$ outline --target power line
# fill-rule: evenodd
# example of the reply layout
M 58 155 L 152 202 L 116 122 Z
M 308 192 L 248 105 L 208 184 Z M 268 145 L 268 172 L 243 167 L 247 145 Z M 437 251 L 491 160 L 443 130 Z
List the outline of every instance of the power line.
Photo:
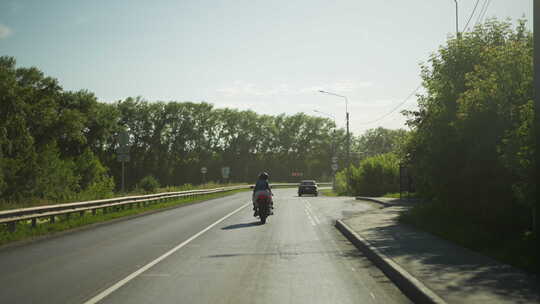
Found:
M 477 0 L 475 4 L 474 8 L 465 26 L 462 31 L 462 32 L 466 32 L 464 31 L 466 30 L 469 23 L 475 13 L 475 12 L 480 1 L 481 0 Z
M 481 8 L 476 20 L 475 25 L 475 26 L 479 24 L 482 13 L 486 5 L 488 0 L 484 0 L 484 1 Z
M 413 91 L 400 103 L 389 112 L 378 118 L 374 120 L 362 123 L 359 123 L 359 125 L 364 125 L 373 123 L 381 120 L 391 114 L 408 101 L 410 97 L 411 97 L 421 88 L 422 84 L 421 84 Z
M 484 17 L 487 12 L 489 6 L 491 2 L 491 0 L 485 0 L 482 9 L 479 14 L 475 25 L 476 25 L 482 22 Z

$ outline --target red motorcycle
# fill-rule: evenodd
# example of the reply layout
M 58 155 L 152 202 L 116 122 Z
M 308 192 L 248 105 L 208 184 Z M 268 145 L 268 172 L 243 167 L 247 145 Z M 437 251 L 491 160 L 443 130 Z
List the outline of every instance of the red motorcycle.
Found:
M 262 194 L 262 193 L 257 196 L 256 200 L 257 200 L 258 215 L 262 224 L 266 224 L 266 219 L 269 215 L 273 214 L 272 209 L 272 198 L 270 194 Z

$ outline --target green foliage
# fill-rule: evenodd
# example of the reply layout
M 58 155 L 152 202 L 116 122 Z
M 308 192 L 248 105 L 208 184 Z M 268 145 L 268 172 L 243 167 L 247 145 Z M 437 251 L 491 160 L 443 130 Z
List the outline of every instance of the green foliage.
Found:
M 140 181 L 137 186 L 138 188 L 142 189 L 147 193 L 155 193 L 156 191 L 160 186 L 158 180 L 154 177 L 150 175 L 149 175 L 140 180 Z
M 515 28 L 508 22 L 491 20 L 458 38 L 449 40 L 422 68 L 422 77 L 426 93 L 419 97 L 419 110 L 407 113 L 409 117 L 408 123 L 413 129 L 403 152 L 414 173 L 416 187 L 422 197 L 458 214 L 462 217 L 474 223 L 475 229 L 485 234 L 497 235 L 499 243 L 518 238 L 531 228 L 531 214 L 534 201 L 535 181 L 533 174 L 535 163 L 534 153 L 535 147 L 532 129 L 533 115 L 533 46 L 532 33 L 526 30 L 524 20 Z M 447 218 L 454 220 L 451 214 L 435 211 L 430 215 L 424 210 L 425 216 L 441 222 Z
M 97 114 L 99 106 L 94 95 L 86 91 L 72 92 L 64 92 L 55 79 L 46 76 L 35 68 L 15 68 L 15 59 L 8 57 L 0 57 L 0 103 L 2 107 L 0 114 L 0 200 L 15 202 L 32 199 L 55 201 L 63 201 L 78 197 L 81 193 L 88 192 L 111 193 L 111 180 L 107 175 L 106 171 L 93 151 L 99 151 L 99 144 L 104 143 L 105 138 L 97 135 L 95 131 L 101 129 L 94 121 L 101 116 Z
M 367 158 L 361 161 L 358 167 L 352 168 L 351 181 L 351 187 L 353 194 L 365 196 L 381 196 L 386 193 L 399 191 L 399 161 L 396 155 L 392 153 L 386 153 Z
M 318 191 L 320 192 L 319 193 L 325 196 L 335 197 L 338 196 L 338 193 L 337 193 L 331 189 L 322 189 Z
M 347 170 L 344 170 L 337 172 L 335 176 L 335 192 L 339 195 L 348 195 L 349 193 L 348 181 L 347 176 Z
M 208 168 L 205 181 L 221 181 L 221 167 L 227 166 L 232 169 L 228 181 L 237 182 L 254 181 L 261 171 L 270 171 L 271 180 L 297 182 L 300 177 L 291 177 L 292 171 L 303 172 L 303 177 L 319 180 L 331 176 L 330 160 L 333 155 L 339 156 L 341 168 L 345 165 L 344 130 L 336 129 L 332 120 L 299 113 L 294 115 L 260 115 L 252 111 L 240 111 L 232 109 L 215 109 L 210 103 L 176 102 L 150 102 L 138 97 L 131 97 L 112 103 L 100 103 L 92 93 L 84 90 L 75 92 L 64 91 L 55 79 L 46 76 L 36 68 L 18 68 L 13 57 L 0 57 L 0 100 L 2 107 L 0 114 L 0 202 L 14 206 L 29 202 L 47 203 L 112 196 L 119 187 L 112 182 L 121 180 L 122 168 L 117 156 L 119 145 L 118 134 L 125 129 L 129 134 L 129 149 L 130 161 L 126 163 L 126 185 L 128 190 L 135 189 L 138 181 L 151 174 L 165 186 L 204 183 L 199 169 L 203 166 Z
M 352 150 L 360 156 L 359 160 L 369 157 L 392 152 L 399 154 L 404 144 L 405 139 L 408 132 L 402 129 L 393 130 L 380 127 L 374 129 L 370 129 L 353 141 L 353 145 Z

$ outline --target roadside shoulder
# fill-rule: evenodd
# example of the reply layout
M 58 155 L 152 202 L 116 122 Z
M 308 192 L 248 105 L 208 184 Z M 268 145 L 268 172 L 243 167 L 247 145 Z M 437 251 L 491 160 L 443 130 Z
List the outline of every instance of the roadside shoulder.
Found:
M 439 303 L 436 297 L 430 296 L 430 291 L 442 300 L 451 303 L 474 303 L 482 301 L 505 303 L 540 303 L 538 279 L 510 266 L 499 263 L 489 258 L 427 233 L 397 222 L 398 214 L 411 206 L 405 202 L 392 201 L 376 198 L 360 198 L 372 202 L 376 202 L 383 207 L 361 215 L 345 219 L 336 223 L 336 227 L 362 251 L 366 253 L 383 271 L 414 301 L 426 303 Z

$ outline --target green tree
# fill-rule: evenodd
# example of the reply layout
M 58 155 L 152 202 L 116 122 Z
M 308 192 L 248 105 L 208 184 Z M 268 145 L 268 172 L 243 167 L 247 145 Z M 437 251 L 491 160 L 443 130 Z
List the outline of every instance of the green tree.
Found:
M 527 31 L 523 20 L 514 30 L 510 22 L 491 21 L 478 26 L 471 33 L 463 33 L 460 39 L 449 40 L 422 68 L 423 83 L 427 93 L 419 97 L 419 110 L 409 113 L 409 124 L 413 129 L 412 135 L 408 140 L 407 149 L 416 177 L 417 188 L 426 199 L 450 205 L 463 211 L 480 224 L 503 235 L 514 235 L 522 232 L 530 226 L 529 215 L 533 200 L 533 190 L 534 147 L 532 133 L 532 34 Z

